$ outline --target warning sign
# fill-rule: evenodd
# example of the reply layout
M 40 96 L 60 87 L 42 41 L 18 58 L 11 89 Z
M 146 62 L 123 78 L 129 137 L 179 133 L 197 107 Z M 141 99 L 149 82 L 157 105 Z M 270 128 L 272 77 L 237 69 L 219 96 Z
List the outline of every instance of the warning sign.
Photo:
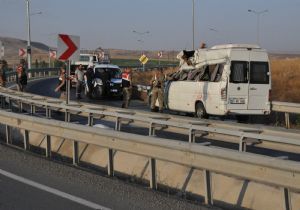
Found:
M 148 61 L 149 60 L 147 56 L 144 54 L 139 58 L 141 59 L 139 59 L 141 63 L 145 65 Z

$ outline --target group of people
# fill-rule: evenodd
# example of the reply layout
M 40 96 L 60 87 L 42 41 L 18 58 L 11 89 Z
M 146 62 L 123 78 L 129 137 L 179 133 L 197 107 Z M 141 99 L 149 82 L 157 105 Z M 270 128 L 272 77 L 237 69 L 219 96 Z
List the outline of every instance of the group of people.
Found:
M 163 112 L 163 107 L 164 89 L 164 85 L 166 78 L 166 74 L 165 76 L 162 69 L 159 70 L 159 71 L 155 73 L 151 79 L 150 84 L 152 88 L 151 103 L 151 110 L 152 112 L 156 112 L 156 102 L 158 99 L 159 106 L 158 112 Z M 122 74 L 123 99 L 122 108 L 128 108 L 132 94 L 132 73 L 131 69 L 127 68 L 126 67 Z
M 25 90 L 27 83 L 27 74 L 26 61 L 23 59 L 21 59 L 16 69 L 16 79 L 17 87 L 18 91 L 25 91 Z M 7 76 L 7 72 L 9 71 L 8 66 L 8 64 L 6 60 L 0 60 L 0 85 L 1 87 L 5 87 L 6 86 Z
M 159 71 L 154 74 L 150 82 L 152 88 L 151 103 L 151 111 L 156 112 L 156 103 L 157 99 L 159 104 L 158 109 L 159 112 L 163 112 L 164 85 L 166 78 L 166 76 L 161 68 Z M 92 81 L 94 77 L 94 71 L 92 65 L 88 67 L 87 71 L 84 73 L 80 64 L 75 70 L 76 86 L 76 98 L 81 100 L 81 95 L 82 87 L 85 80 L 87 83 L 87 85 L 90 90 L 93 88 Z M 132 95 L 132 70 L 129 68 L 125 68 L 122 73 L 122 83 L 123 99 L 122 108 L 128 108 L 129 106 Z M 61 68 L 59 79 L 59 83 L 55 90 L 57 92 L 61 92 L 61 98 L 65 98 L 66 94 L 66 72 L 64 67 Z

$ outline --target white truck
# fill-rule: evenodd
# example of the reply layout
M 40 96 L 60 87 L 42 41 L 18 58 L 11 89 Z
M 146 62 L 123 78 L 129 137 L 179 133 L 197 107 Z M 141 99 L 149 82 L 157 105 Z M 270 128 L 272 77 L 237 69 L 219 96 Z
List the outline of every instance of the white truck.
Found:
M 170 75 L 172 79 L 165 84 L 165 92 L 164 103 L 166 109 L 182 112 L 193 113 L 200 118 L 205 118 L 209 115 L 216 115 L 220 116 L 231 115 L 243 116 L 256 115 L 270 115 L 271 73 L 267 51 L 256 45 L 240 44 L 216 45 L 210 49 L 199 49 L 195 51 L 183 51 L 179 53 L 177 57 L 180 61 L 180 70 L 172 75 Z

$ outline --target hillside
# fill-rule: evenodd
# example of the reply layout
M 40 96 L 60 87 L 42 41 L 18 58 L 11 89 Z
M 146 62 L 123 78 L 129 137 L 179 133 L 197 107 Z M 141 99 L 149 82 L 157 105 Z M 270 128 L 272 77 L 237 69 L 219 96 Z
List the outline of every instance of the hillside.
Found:
M 1 37 L 0 35 L 0 39 L 5 47 L 5 54 L 4 59 L 6 59 L 10 65 L 14 65 L 18 63 L 20 59 L 18 55 L 18 50 L 21 48 L 26 48 L 28 41 L 19 39 L 6 37 Z M 39 42 L 32 42 L 32 62 L 36 61 L 35 60 L 48 62 L 48 52 L 49 46 Z M 141 51 L 135 50 L 112 49 L 103 49 L 108 51 L 113 59 L 134 59 L 138 60 L 141 54 Z M 162 60 L 168 60 L 172 61 L 176 60 L 176 56 L 178 52 L 174 51 L 163 51 L 163 56 Z M 145 51 L 144 53 L 152 60 L 158 59 L 157 55 L 158 51 Z M 93 52 L 92 50 L 89 52 Z
M 18 50 L 21 48 L 26 48 L 28 41 L 19 39 L 7 37 L 1 37 L 0 35 L 0 39 L 5 47 L 5 54 L 4 59 L 6 59 L 11 66 L 16 65 L 19 61 Z M 38 42 L 32 42 L 32 62 L 35 62 L 35 60 L 48 62 L 49 58 L 48 53 L 49 46 L 45 44 Z M 135 50 L 113 49 L 103 49 L 110 53 L 112 59 L 129 59 L 138 60 L 142 52 L 139 50 Z M 300 55 L 296 54 L 282 54 L 270 53 L 271 60 L 284 59 L 291 59 L 300 58 Z M 162 60 L 169 61 L 177 61 L 176 57 L 178 53 L 177 51 L 163 51 L 163 55 Z M 143 51 L 148 56 L 150 60 L 158 60 L 158 51 Z M 93 50 L 89 51 L 93 53 Z M 53 48 L 53 46 L 50 47 Z

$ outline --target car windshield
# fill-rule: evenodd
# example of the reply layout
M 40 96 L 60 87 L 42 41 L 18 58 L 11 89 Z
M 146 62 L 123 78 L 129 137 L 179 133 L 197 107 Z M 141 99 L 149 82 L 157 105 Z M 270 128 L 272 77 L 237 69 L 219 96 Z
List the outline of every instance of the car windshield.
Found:
M 104 74 L 105 77 L 109 77 L 111 79 L 120 79 L 121 77 L 121 70 L 118 68 L 96 68 L 95 71 L 95 77 L 100 78 L 102 78 Z

